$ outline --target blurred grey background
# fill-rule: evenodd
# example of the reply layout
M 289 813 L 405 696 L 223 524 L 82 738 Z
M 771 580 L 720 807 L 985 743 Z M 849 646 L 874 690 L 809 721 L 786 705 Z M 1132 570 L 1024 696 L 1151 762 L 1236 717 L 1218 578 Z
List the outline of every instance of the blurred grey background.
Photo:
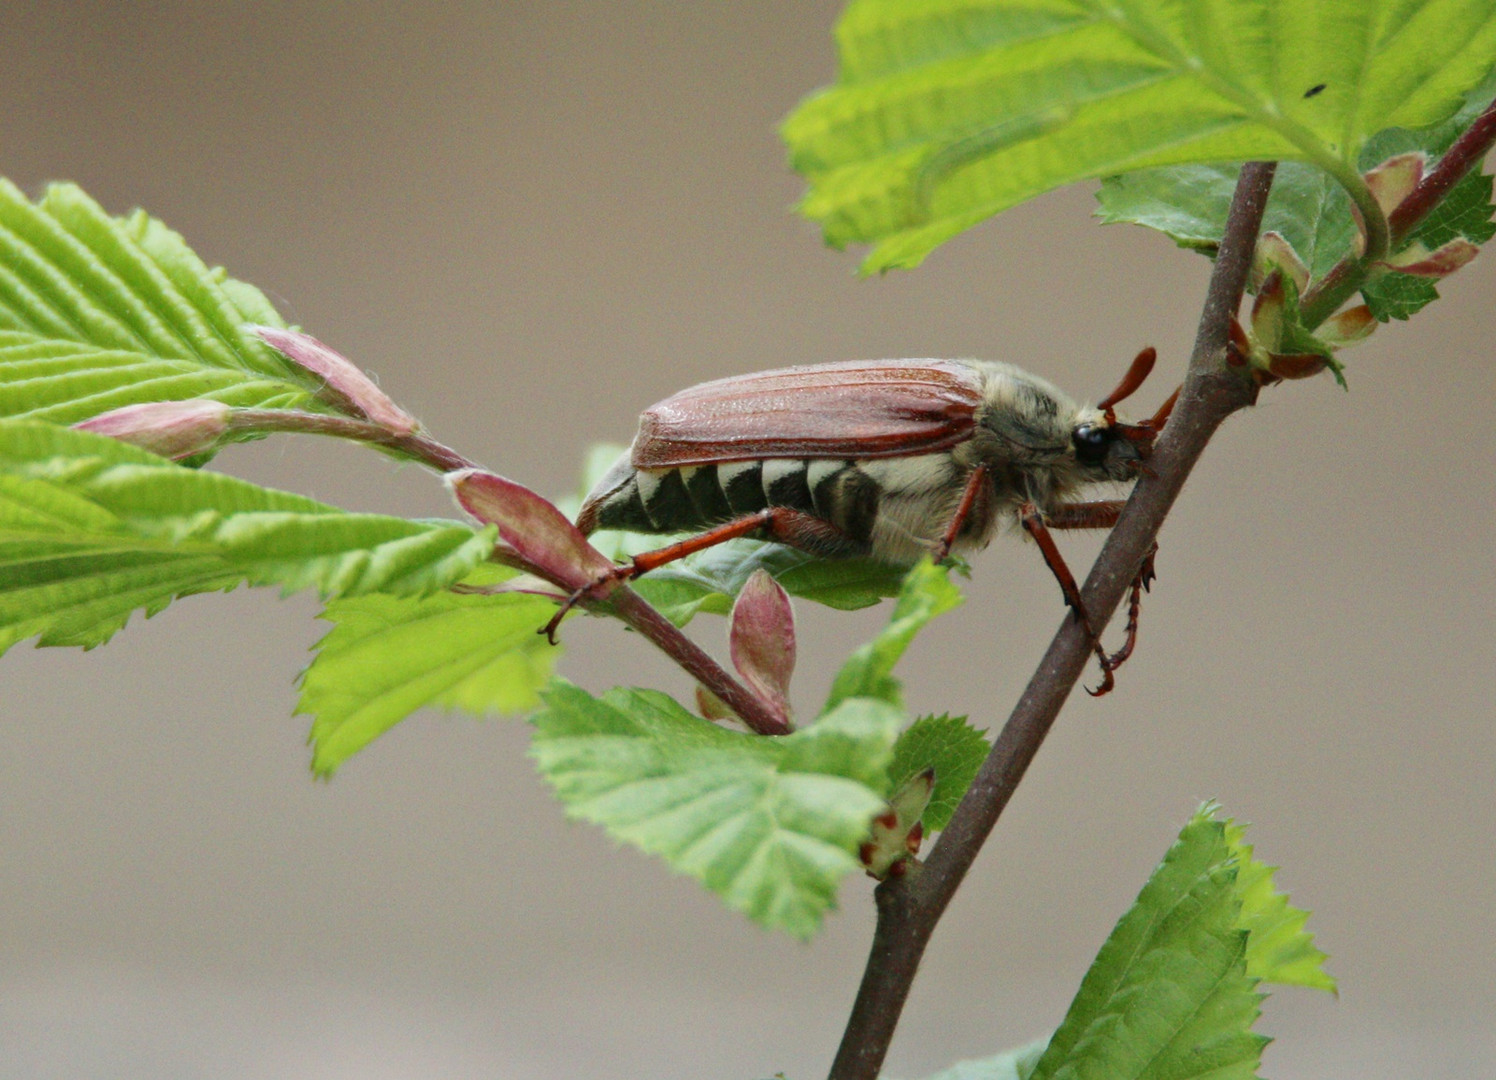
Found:
M 832 3 L 128 4 L 55 0 L 8 7 L 0 49 L 0 168 L 29 191 L 72 178 L 115 213 L 142 205 L 183 233 L 205 259 L 265 288 L 288 317 L 362 363 L 442 439 L 542 491 L 565 492 L 590 441 L 628 438 L 641 407 L 699 380 L 788 363 L 893 356 L 981 356 L 1015 361 L 1093 399 L 1110 388 L 1140 345 L 1157 345 L 1164 361 L 1141 403 L 1151 409 L 1183 367 L 1209 266 L 1144 230 L 1093 224 L 1091 190 L 1065 190 L 1004 215 L 938 252 L 922 270 L 865 282 L 788 209 L 800 193 L 774 129 L 800 96 L 833 77 Z M 0 1078 L 269 1078 L 816 1077 L 828 1067 L 872 929 L 869 882 L 849 878 L 839 912 L 810 945 L 760 931 L 660 865 L 563 818 L 528 766 L 524 723 L 422 713 L 373 745 L 329 784 L 312 782 L 292 680 L 321 631 L 312 599 L 246 590 L 183 601 L 94 653 L 17 647 L 0 666 Z M 1281 990 L 1267 1004 L 1265 1074 L 1277 1077 L 1491 1077 L 1496 1046 L 1492 508 L 1496 485 L 1491 319 L 1496 263 L 1489 254 L 1442 286 L 1446 300 L 1352 352 L 1349 395 L 1325 379 L 1271 390 L 1219 435 L 1168 523 L 1139 653 L 1107 700 L 1073 699 L 932 944 L 887 1068 L 904 1077 L 1027 1041 L 1056 1023 L 1089 959 L 1184 820 L 1208 796 L 1244 820 L 1332 955 L 1341 998 Z M 903 667 L 912 705 L 999 725 L 1063 614 L 1053 583 L 1032 547 L 1008 539 L 976 559 L 968 604 L 923 634 Z M 410 515 L 454 513 L 435 478 L 355 448 L 284 439 L 224 453 L 216 467 L 343 505 Z M 582 619 L 568 626 L 565 673 L 596 689 L 627 679 L 684 692 L 684 681 L 632 637 Z M 802 607 L 801 701 L 814 703 L 836 661 L 885 617 Z M 1084 566 L 1096 542 L 1071 538 L 1066 549 Z M 722 623 L 704 618 L 696 634 L 716 647 Z

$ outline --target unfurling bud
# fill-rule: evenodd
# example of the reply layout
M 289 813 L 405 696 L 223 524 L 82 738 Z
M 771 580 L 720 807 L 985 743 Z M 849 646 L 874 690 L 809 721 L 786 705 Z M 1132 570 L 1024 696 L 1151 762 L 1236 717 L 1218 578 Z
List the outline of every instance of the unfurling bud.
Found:
M 923 836 L 922 817 L 933 793 L 935 778 L 934 768 L 928 768 L 910 779 L 890 797 L 888 810 L 873 819 L 870 838 L 859 848 L 859 857 L 870 876 L 882 880 L 889 876 L 900 876 L 907 868 L 905 862 L 918 852 Z
M 325 384 L 319 395 L 342 412 L 371 422 L 397 435 L 409 435 L 418 427 L 417 421 L 393 402 L 356 364 L 308 334 L 267 326 L 251 326 L 247 328 L 300 367 L 322 378 Z
M 1390 215 L 1417 187 L 1423 178 L 1427 159 L 1423 153 L 1414 151 L 1399 154 L 1387 159 L 1364 174 L 1364 179 L 1384 215 Z
M 184 400 L 136 404 L 115 409 L 74 425 L 78 429 L 108 436 L 174 460 L 180 460 L 212 449 L 228 431 L 228 419 L 233 409 L 223 403 L 210 400 Z
M 1431 252 L 1423 244 L 1415 242 L 1406 249 L 1385 260 L 1383 264 L 1399 272 L 1425 278 L 1440 279 L 1467 265 L 1480 251 L 1476 245 L 1462 238 L 1456 238 Z
M 794 617 L 788 595 L 766 570 L 758 569 L 750 576 L 740 592 L 732 610 L 729 639 L 732 662 L 746 683 L 770 708 L 778 717 L 788 723 L 790 718 L 789 687 L 796 660 L 796 642 Z
M 1309 280 L 1309 272 L 1298 253 L 1282 234 L 1276 231 L 1268 231 L 1261 236 L 1255 249 L 1251 283 L 1254 290 L 1258 290 L 1271 272 L 1276 268 L 1290 279 L 1301 293 Z
M 475 469 L 464 469 L 447 473 L 445 479 L 462 508 L 480 521 L 499 526 L 500 545 L 497 555 L 567 590 L 587 588 L 614 571 L 613 563 L 589 544 L 586 538 L 553 504 L 521 485 L 494 474 Z
M 1318 336 L 1327 344 L 1336 348 L 1344 347 L 1362 341 L 1374 331 L 1378 322 L 1367 305 L 1362 304 L 1347 309 L 1338 313 L 1327 320 L 1318 331 Z

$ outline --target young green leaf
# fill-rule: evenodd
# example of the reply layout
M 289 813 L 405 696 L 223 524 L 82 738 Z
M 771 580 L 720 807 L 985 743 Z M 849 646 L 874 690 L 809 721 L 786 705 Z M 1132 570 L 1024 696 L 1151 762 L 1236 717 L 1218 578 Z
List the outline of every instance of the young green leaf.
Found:
M 1249 933 L 1246 956 L 1247 973 L 1263 982 L 1303 986 L 1337 993 L 1336 981 L 1324 971 L 1325 954 L 1313 945 L 1313 936 L 1305 928 L 1310 912 L 1291 906 L 1288 895 L 1276 890 L 1273 880 L 1274 868 L 1254 859 L 1252 846 L 1244 842 L 1245 827 L 1228 820 L 1225 824 L 1225 839 L 1238 863 L 1237 891 L 1242 897 L 1243 908 L 1240 923 Z
M 1209 1078 L 1213 1080 L 1253 1080 L 1266 1038 L 1252 1032 L 1262 996 L 1255 987 L 1270 971 L 1305 985 L 1320 985 L 1306 971 L 1323 957 L 1309 950 L 1299 917 L 1272 888 L 1267 868 L 1253 862 L 1236 826 L 1215 819 L 1216 807 L 1209 803 L 1196 813 L 1102 948 L 1032 1075 L 1034 1080 L 1087 1074 L 1121 1080 Z
M 900 721 L 897 711 L 878 701 L 854 700 L 793 735 L 771 739 L 722 729 L 692 715 L 666 695 L 651 691 L 617 688 L 598 699 L 559 679 L 542 695 L 546 706 L 533 717 L 536 733 L 531 754 L 571 815 L 602 825 L 615 837 L 663 858 L 675 869 L 698 879 L 728 905 L 763 924 L 803 938 L 813 933 L 834 903 L 838 882 L 860 866 L 855 855 L 873 817 L 884 808 L 889 758 Z
M 950 581 L 946 569 L 926 561 L 908 571 L 888 625 L 870 642 L 857 649 L 842 666 L 833 683 L 825 709 L 829 711 L 845 700 L 856 697 L 878 698 L 902 709 L 902 683 L 892 675 L 893 669 L 917 633 L 934 618 L 962 603 L 962 595 Z
M 0 178 L 0 417 L 25 417 L 70 424 L 125 405 L 206 397 L 232 406 L 321 408 L 312 397 L 321 380 L 285 360 L 248 329 L 252 324 L 285 325 L 269 302 L 255 289 L 203 264 L 179 236 L 140 211 L 126 218 L 112 218 L 75 185 L 52 184 L 35 204 L 10 183 Z
M 923 716 L 902 733 L 895 745 L 889 771 L 890 787 L 895 790 L 927 768 L 934 768 L 935 786 L 922 818 L 927 830 L 936 831 L 944 828 L 990 750 L 984 731 L 972 727 L 964 717 L 936 716 Z
M 1202 164 L 1151 169 L 1105 179 L 1099 191 L 1097 216 L 1105 223 L 1132 222 L 1164 232 L 1181 245 L 1212 254 L 1220 240 L 1239 169 L 1238 165 Z M 1279 165 L 1262 225 L 1263 232 L 1277 232 L 1285 238 L 1309 270 L 1311 282 L 1322 277 L 1353 251 L 1358 229 L 1345 190 L 1321 169 L 1291 161 Z M 1458 237 L 1480 245 L 1493 236 L 1492 176 L 1477 169 L 1466 175 L 1405 240 L 1434 250 Z M 1496 82 L 1489 78 L 1469 93 L 1455 117 L 1422 129 L 1390 128 L 1373 135 L 1360 150 L 1357 169 L 1364 173 L 1395 155 L 1416 152 L 1436 160 L 1496 95 Z M 1378 320 L 1408 317 L 1439 295 L 1433 281 L 1394 271 L 1369 280 L 1361 292 Z
M 110 638 L 137 608 L 152 614 L 180 595 L 248 583 L 315 589 L 330 597 L 380 592 L 417 597 L 441 589 L 469 573 L 492 550 L 493 530 L 476 531 L 458 522 L 410 521 L 381 515 L 348 513 L 297 495 L 269 490 L 229 476 L 187 469 L 113 439 L 37 421 L 3 421 L 0 430 L 0 650 L 36 634 L 43 644 L 94 646 Z
M 726 615 L 743 586 L 756 570 L 764 569 L 791 595 L 844 611 L 871 606 L 898 593 L 905 569 L 869 559 L 826 559 L 777 544 L 737 539 L 705 550 L 645 574 L 631 586 L 677 625 L 683 625 L 700 612 Z M 666 540 L 655 537 L 650 547 L 660 547 Z
M 1086 975 L 1067 1014 L 1033 1073 L 1034 1080 L 1077 1074 L 1128 1080 L 1169 1077 L 1209 1077 L 1213 1080 L 1253 1080 L 1266 1038 L 1252 1032 L 1262 996 L 1245 970 L 1247 932 L 1240 927 L 1241 900 L 1236 889 L 1237 869 L 1221 825 L 1202 812 L 1196 815 L 1144 887 L 1132 909 L 1120 919 Z
M 1425 126 L 1448 117 L 1496 61 L 1496 13 L 1487 5 L 1441 0 L 1412 5 L 1393 0 L 1193 0 L 1169 5 L 1062 0 L 1038 6 L 1005 0 L 917 3 L 901 0 L 852 0 L 836 28 L 841 66 L 838 83 L 803 102 L 782 126 L 793 164 L 811 183 L 800 210 L 822 224 L 828 244 L 874 243 L 863 272 L 915 266 L 939 244 L 1002 210 L 1066 183 L 1166 165 L 1266 159 L 1308 161 L 1347 180 L 1367 137 L 1389 126 Z
M 1040 1039 L 1028 1045 L 987 1058 L 960 1061 L 939 1072 L 924 1078 L 924 1080 L 1028 1080 L 1048 1044 L 1048 1039 Z
M 356 752 L 420 707 L 433 706 L 481 714 L 525 712 L 539 704 L 539 691 L 549 677 L 559 652 L 535 632 L 554 613 L 554 603 L 522 594 L 471 595 L 443 592 L 417 599 L 377 595 L 333 600 L 322 614 L 334 626 L 316 646 L 316 656 L 302 676 L 299 712 L 312 715 L 313 772 L 327 777 Z M 492 584 L 511 576 L 512 572 L 482 567 L 482 582 Z

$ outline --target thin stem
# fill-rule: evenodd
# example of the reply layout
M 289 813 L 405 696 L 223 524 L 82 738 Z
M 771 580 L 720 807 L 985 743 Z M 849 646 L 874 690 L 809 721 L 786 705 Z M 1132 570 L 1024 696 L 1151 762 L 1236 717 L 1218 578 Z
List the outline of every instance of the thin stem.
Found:
M 1467 173 L 1481 162 L 1496 142 L 1496 101 L 1482 112 L 1450 147 L 1414 190 L 1387 216 L 1388 250 L 1396 250 L 1401 244 Z M 1312 330 L 1333 314 L 1364 284 L 1373 267 L 1374 258 L 1352 256 L 1341 260 L 1301 297 L 1300 312 L 1303 325 Z
M 759 697 L 734 678 L 682 632 L 641 597 L 625 586 L 596 602 L 581 601 L 586 607 L 616 616 L 662 650 L 681 667 L 725 703 L 752 730 L 761 735 L 782 736 L 792 730 Z M 351 418 L 291 410 L 235 409 L 230 418 L 231 430 L 264 432 L 275 431 L 326 435 L 377 445 L 445 473 L 479 467 L 455 451 L 421 433 L 398 435 L 376 424 Z M 525 563 L 524 569 L 549 579 L 542 569 Z M 568 592 L 564 583 L 552 583 Z
M 292 410 L 256 409 L 234 409 L 228 422 L 231 430 L 240 431 L 305 433 L 331 436 L 376 445 L 418 462 L 443 473 L 478 466 L 455 451 L 419 432 L 401 436 L 371 422 L 346 417 Z
M 900 879 L 891 878 L 876 888 L 878 922 L 863 981 L 831 1072 L 832 1080 L 876 1080 L 926 944 L 945 908 L 1006 805 L 1091 655 L 1091 640 L 1077 621 L 1066 617 L 977 776 L 923 866 Z M 1228 327 L 1242 296 L 1275 167 L 1273 163 L 1250 163 L 1242 169 L 1211 279 L 1184 388 L 1150 460 L 1150 474 L 1141 477 L 1081 591 L 1085 605 L 1100 627 L 1112 616 L 1144 558 L 1151 550 L 1162 522 L 1211 436 L 1227 416 L 1255 401 L 1255 384 L 1227 366 Z
M 689 674 L 719 698 L 756 734 L 770 736 L 783 736 L 791 733 L 791 728 L 771 710 L 761 698 L 734 678 L 719 664 L 649 603 L 626 586 L 621 586 L 600 605 L 652 642 Z

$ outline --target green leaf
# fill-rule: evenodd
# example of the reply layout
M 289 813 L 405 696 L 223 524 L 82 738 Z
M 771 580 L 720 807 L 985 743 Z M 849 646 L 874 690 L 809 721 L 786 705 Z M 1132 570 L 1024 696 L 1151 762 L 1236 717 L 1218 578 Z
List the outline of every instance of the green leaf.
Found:
M 55 184 L 34 204 L 9 182 L 0 178 L 0 417 L 44 419 L 67 425 L 128 404 L 207 397 L 235 406 L 322 408 L 312 397 L 319 380 L 284 359 L 244 328 L 253 324 L 285 325 L 259 290 L 202 263 L 181 237 L 141 211 L 124 218 L 112 218 L 75 185 Z
M 811 183 L 800 211 L 822 224 L 828 244 L 873 243 L 864 273 L 916 265 L 939 244 L 1006 208 L 1064 184 L 1166 165 L 1266 159 L 1310 161 L 1345 178 L 1369 136 L 1387 127 L 1420 127 L 1448 118 L 1496 62 L 1496 10 L 1464 0 L 1317 0 L 1189 0 L 1164 6 L 1139 0 L 1103 4 L 1092 0 L 851 0 L 836 29 L 841 65 L 838 83 L 804 101 L 782 126 L 793 164 Z
M 866 607 L 898 593 L 905 569 L 869 559 L 826 559 L 777 544 L 737 539 L 708 549 L 653 571 L 634 582 L 633 587 L 677 625 L 683 625 L 699 612 L 726 615 L 748 578 L 757 569 L 765 569 L 791 595 L 846 611 Z M 666 538 L 651 537 L 650 548 L 662 546 Z
M 316 647 L 317 656 L 302 676 L 299 712 L 312 715 L 313 772 L 327 777 L 356 752 L 422 706 L 434 706 L 482 714 L 526 712 L 539 704 L 539 691 L 550 676 L 558 651 L 536 632 L 555 611 L 552 601 L 522 594 L 471 595 L 443 592 L 417 599 L 372 594 L 329 602 L 322 616 L 335 625 Z M 484 583 L 493 584 L 512 574 L 485 568 Z
M 902 709 L 902 684 L 892 674 L 892 670 L 917 633 L 934 618 L 958 606 L 963 601 L 960 592 L 949 580 L 947 570 L 926 561 L 908 571 L 889 623 L 874 640 L 862 646 L 847 659 L 834 680 L 825 709 L 829 711 L 845 700 L 856 697 L 878 698 Z
M 660 692 L 618 688 L 599 698 L 558 679 L 542 694 L 546 706 L 532 718 L 537 730 L 531 752 L 541 772 L 565 804 L 568 815 L 603 825 L 612 836 L 664 858 L 672 867 L 699 880 L 729 906 L 764 924 L 802 938 L 811 936 L 834 903 L 838 882 L 859 867 L 856 852 L 874 815 L 884 810 L 888 764 L 900 721 L 896 711 L 877 701 L 850 700 L 815 724 L 786 737 L 770 739 L 714 727 Z
M 1048 1039 L 1040 1039 L 1028 1045 L 987 1058 L 960 1061 L 928 1077 L 923 1080 L 1028 1080 L 1047 1046 Z
M 889 771 L 890 787 L 894 791 L 928 768 L 933 768 L 935 775 L 934 789 L 922 819 L 928 830 L 937 831 L 944 828 L 990 750 L 984 731 L 972 727 L 965 717 L 939 716 L 923 716 L 901 734 L 895 746 Z
M 1243 905 L 1240 923 L 1249 932 L 1246 962 L 1248 974 L 1264 982 L 1285 985 L 1297 985 L 1337 993 L 1336 981 L 1323 970 L 1326 954 L 1313 946 L 1313 937 L 1305 928 L 1310 912 L 1291 906 L 1288 895 L 1275 889 L 1273 874 L 1276 868 L 1255 860 L 1252 847 L 1244 842 L 1245 827 L 1230 821 L 1225 823 L 1225 839 L 1239 865 L 1237 886 Z
M 1234 164 L 1176 166 L 1142 171 L 1105 179 L 1098 193 L 1098 216 L 1104 223 L 1131 222 L 1164 232 L 1182 246 L 1213 254 L 1220 240 L 1239 170 Z M 1294 248 L 1316 281 L 1352 252 L 1358 231 L 1345 190 L 1320 168 L 1287 161 L 1277 169 L 1262 229 L 1280 233 Z M 1491 176 L 1478 168 L 1462 179 L 1434 211 L 1405 239 L 1433 250 L 1460 236 L 1480 246 L 1494 235 Z M 1356 168 L 1363 172 L 1398 154 L 1419 151 L 1435 161 L 1496 95 L 1496 80 L 1489 78 L 1468 95 L 1464 106 L 1450 120 L 1421 129 L 1388 128 L 1370 138 L 1360 152 Z M 1377 319 L 1406 318 L 1439 296 L 1434 281 L 1394 271 L 1366 282 L 1361 293 Z
M 1217 820 L 1215 804 L 1207 804 L 1196 813 L 1103 946 L 1032 1076 L 1036 1080 L 1065 1076 L 1103 1076 L 1111 1080 L 1253 1080 L 1266 1038 L 1251 1032 L 1263 996 L 1256 988 L 1259 980 L 1283 981 L 1333 989 L 1318 967 L 1322 958 L 1303 931 L 1303 918 L 1271 884 L 1271 869 L 1255 861 L 1238 825 Z
M 1240 927 L 1242 904 L 1237 888 L 1238 869 L 1221 823 L 1211 819 L 1208 808 L 1196 814 L 1104 944 L 1032 1076 L 1039 1080 L 1065 1075 L 1105 1076 L 1112 1080 L 1209 1077 L 1213 1080 L 1253 1080 L 1266 1038 L 1252 1033 L 1262 997 L 1246 970 L 1247 932 Z
M 269 490 L 226 475 L 187 469 L 109 438 L 35 421 L 0 421 L 0 650 L 35 634 L 43 645 L 98 645 L 122 627 L 134 609 L 154 614 L 176 597 L 238 584 L 281 585 L 285 591 L 311 587 L 330 597 L 380 592 L 417 597 L 441 589 L 469 573 L 492 550 L 493 530 L 476 531 L 459 522 L 413 521 L 373 514 L 351 514 L 297 495 Z

